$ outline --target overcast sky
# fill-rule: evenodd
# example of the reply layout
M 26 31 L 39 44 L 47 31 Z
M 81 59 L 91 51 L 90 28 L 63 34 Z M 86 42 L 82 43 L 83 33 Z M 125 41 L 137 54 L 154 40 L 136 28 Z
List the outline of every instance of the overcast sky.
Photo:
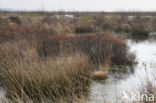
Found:
M 68 11 L 66 10 L 75 11 L 135 11 L 133 10 L 142 11 L 156 11 L 156 0 L 0 0 L 0 8 L 5 8 L 21 10 L 42 10 L 49 11 L 56 10 L 54 11 L 61 10 Z

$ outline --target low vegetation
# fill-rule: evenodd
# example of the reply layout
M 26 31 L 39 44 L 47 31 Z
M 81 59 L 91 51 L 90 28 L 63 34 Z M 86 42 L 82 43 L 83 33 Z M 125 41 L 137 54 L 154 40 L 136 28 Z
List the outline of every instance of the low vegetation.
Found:
M 43 98 L 44 99 L 48 99 L 53 101 L 57 101 L 61 99 L 66 99 L 67 97 L 70 103 L 71 98 L 73 97 L 77 97 L 77 98 L 82 95 L 86 95 L 87 96 L 89 88 L 90 82 L 89 80 L 90 76 L 90 66 L 88 61 L 88 57 L 80 53 L 74 54 L 69 55 L 71 56 L 58 56 L 56 59 L 48 57 L 43 59 L 39 59 L 38 55 L 37 57 L 37 52 L 35 48 L 28 47 L 21 49 L 16 43 L 14 44 L 6 43 L 8 44 L 1 45 L 1 52 L 0 56 L 1 60 L 0 64 L 1 70 L 0 70 L 3 75 L 0 76 L 1 78 L 1 83 L 7 88 L 8 94 L 7 94 L 9 98 L 13 101 L 15 101 L 19 99 L 25 100 L 29 99 L 37 102 L 41 102 Z
M 129 56 L 128 48 L 124 40 L 111 36 L 98 35 L 92 34 L 86 35 L 55 35 L 51 36 L 49 35 L 40 41 L 31 41 L 25 38 L 25 39 L 21 38 L 16 41 L 12 41 L 2 42 L 0 46 L 0 78 L 2 85 L 6 88 L 7 92 L 7 98 L 15 102 L 20 100 L 25 101 L 29 100 L 35 102 L 40 102 L 48 100 L 49 101 L 58 101 L 62 100 L 62 101 L 72 102 L 75 98 L 79 98 L 81 96 L 87 96 L 89 91 L 90 83 L 90 79 L 105 79 L 109 71 L 109 64 L 115 64 L 117 65 L 124 64 L 128 65 L 134 62 L 133 59 L 129 59 L 128 54 Z M 93 65 L 97 65 L 95 70 Z
M 75 33 L 90 33 L 94 32 L 93 28 L 89 26 L 78 26 L 77 28 L 76 26 Z
M 80 13 L 58 12 L 53 13 L 43 12 L 23 12 L 25 13 L 19 12 L 13 12 L 15 13 L 7 12 L 1 12 L 0 23 L 1 26 L 8 25 L 18 25 L 26 27 L 30 27 L 34 25 L 39 25 L 42 27 L 52 28 L 59 34 L 81 33 L 99 33 L 104 32 L 125 33 L 125 37 L 127 33 L 130 34 L 135 37 L 147 37 L 146 33 L 155 32 L 156 30 L 156 21 L 154 16 L 153 15 L 155 14 L 149 16 L 141 14 L 142 13 L 131 13 L 123 14 L 119 15 L 118 13 L 114 13 L 114 14 L 102 12 L 98 13 L 94 12 L 95 13 Z M 66 15 L 71 15 L 71 18 L 70 16 Z
M 21 23 L 21 21 L 19 17 L 15 16 L 10 16 L 8 19 L 13 23 L 20 25 Z
M 66 52 L 70 53 L 79 51 L 84 53 L 89 56 L 90 61 L 94 64 L 102 64 L 106 62 L 104 61 L 108 59 L 106 58 L 110 58 L 110 62 L 111 64 L 120 65 L 129 64 L 129 65 L 133 64 L 135 57 L 135 56 L 130 53 L 129 50 L 128 46 L 126 45 L 125 41 L 112 36 L 98 35 L 93 34 L 89 34 L 85 35 L 79 35 L 81 36 L 73 35 L 61 35 L 51 36 L 47 38 L 48 39 L 42 41 L 38 48 L 39 55 L 44 56 L 55 56 L 60 54 L 61 53 Z
M 0 42 L 7 41 L 11 41 L 18 40 L 20 38 L 25 38 L 29 40 L 30 41 L 32 41 L 32 38 L 36 37 L 35 38 L 37 39 L 42 38 L 42 39 L 49 35 L 55 35 L 58 33 L 52 28 L 48 28 L 44 26 L 37 25 L 29 26 L 31 27 L 27 26 L 26 27 L 24 26 L 14 25 L 11 25 L 7 26 L 0 26 L 1 30 L 0 28 Z
M 148 38 L 149 37 L 149 33 L 146 31 L 142 29 L 132 29 L 131 33 L 131 37 L 134 38 L 141 38 L 139 39 Z
M 44 12 L 36 13 L 30 12 L 32 13 L 24 13 L 25 15 L 16 12 L 13 16 L 10 12 L 9 14 L 0 16 L 0 82 L 2 86 L 6 89 L 7 93 L 6 98 L 7 102 L 14 102 L 37 103 L 49 103 L 53 102 L 60 103 L 84 103 L 88 102 L 87 96 L 89 92 L 90 80 L 95 79 L 106 79 L 110 71 L 110 66 L 115 65 L 119 66 L 128 65 L 133 65 L 135 61 L 135 55 L 129 51 L 129 47 L 126 43 L 125 38 L 121 38 L 114 35 L 109 35 L 103 32 L 122 32 L 126 30 L 131 30 L 132 25 L 129 23 L 127 27 L 127 18 L 121 19 L 121 17 L 115 19 L 116 16 L 109 16 L 114 19 L 108 19 L 105 15 L 101 16 L 105 18 L 97 18 L 99 14 L 98 13 L 94 15 L 89 13 L 85 15 L 80 13 L 81 14 L 74 14 L 73 17 L 68 17 L 64 15 L 47 14 L 43 16 Z M 134 32 L 134 36 L 139 33 Z M 129 22 L 134 22 L 134 19 L 133 19 Z M 141 32 L 140 35 L 146 35 Z M 118 24 L 119 20 L 122 24 Z M 85 96 L 85 99 L 81 98 Z M 123 22 L 120 21 L 124 20 Z

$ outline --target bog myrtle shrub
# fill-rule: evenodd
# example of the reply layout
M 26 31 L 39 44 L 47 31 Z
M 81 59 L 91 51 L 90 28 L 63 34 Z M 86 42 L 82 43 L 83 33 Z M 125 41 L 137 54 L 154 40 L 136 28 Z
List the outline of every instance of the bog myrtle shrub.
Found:
M 110 58 L 112 64 L 122 65 L 125 64 L 130 64 L 134 61 L 128 58 L 130 57 L 126 56 L 130 54 L 129 49 L 130 48 L 126 45 L 125 41 L 115 37 L 111 36 L 107 37 L 103 35 L 94 35 L 89 34 L 85 35 L 80 35 L 82 36 L 74 35 L 71 36 L 67 35 L 61 35 L 51 36 L 44 40 L 38 45 L 38 49 L 39 55 L 44 56 L 56 56 L 62 53 L 66 52 L 68 53 L 80 51 L 84 53 L 89 56 L 91 62 L 99 64 L 100 63 L 104 63 L 107 58 Z

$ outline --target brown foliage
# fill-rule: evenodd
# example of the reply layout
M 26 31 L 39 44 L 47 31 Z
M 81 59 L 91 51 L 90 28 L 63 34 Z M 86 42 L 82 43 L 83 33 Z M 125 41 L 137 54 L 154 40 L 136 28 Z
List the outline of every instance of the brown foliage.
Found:
M 39 44 L 38 49 L 39 55 L 46 56 L 55 56 L 60 54 L 61 53 L 68 53 L 80 51 L 86 54 L 90 57 L 91 62 L 96 63 L 104 63 L 107 58 L 111 58 L 111 62 L 114 64 L 122 65 L 123 64 L 131 64 L 133 60 L 129 60 L 127 56 L 128 54 L 128 47 L 124 41 L 112 36 L 107 37 L 103 35 L 96 35 L 86 34 L 88 35 L 83 35 L 79 36 L 75 35 L 74 36 L 66 35 L 61 35 L 51 36 L 44 40 Z
M 2 39 L 0 40 L 10 40 L 15 39 L 19 37 L 25 37 L 29 39 L 33 37 L 33 36 L 42 37 L 46 37 L 48 35 L 52 35 L 56 34 L 56 33 L 53 28 L 47 28 L 43 26 L 37 25 L 32 26 L 30 27 L 20 26 L 14 25 L 10 25 L 12 26 L 0 26 L 0 36 Z
M 17 16 L 10 16 L 8 19 L 12 22 L 16 24 L 21 24 L 21 21 L 19 17 Z

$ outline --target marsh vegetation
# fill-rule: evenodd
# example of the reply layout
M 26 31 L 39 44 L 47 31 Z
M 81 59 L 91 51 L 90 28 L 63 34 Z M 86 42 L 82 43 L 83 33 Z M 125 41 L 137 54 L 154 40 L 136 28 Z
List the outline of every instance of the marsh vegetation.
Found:
M 121 14 L 97 13 L 65 13 L 27 12 L 0 12 L 0 82 L 1 86 L 5 91 L 4 95 L 1 100 L 2 102 L 33 103 L 52 103 L 50 102 L 59 103 L 91 103 L 95 101 L 96 93 L 101 92 L 95 89 L 100 87 L 100 85 L 106 85 L 105 90 L 110 90 L 113 88 L 106 88 L 117 82 L 121 82 L 123 77 L 128 78 L 129 75 L 137 75 L 137 66 L 141 63 L 138 59 L 138 55 L 132 49 L 134 45 L 133 44 L 129 45 L 129 41 L 133 39 L 151 38 L 150 32 L 155 32 L 155 16 L 140 15 L 136 13 L 130 17 L 130 14 Z M 109 92 L 101 90 L 104 94 Z M 102 103 L 99 99 L 96 103 Z M 126 85 L 130 85 L 129 81 Z M 101 101 L 106 101 L 107 98 Z

